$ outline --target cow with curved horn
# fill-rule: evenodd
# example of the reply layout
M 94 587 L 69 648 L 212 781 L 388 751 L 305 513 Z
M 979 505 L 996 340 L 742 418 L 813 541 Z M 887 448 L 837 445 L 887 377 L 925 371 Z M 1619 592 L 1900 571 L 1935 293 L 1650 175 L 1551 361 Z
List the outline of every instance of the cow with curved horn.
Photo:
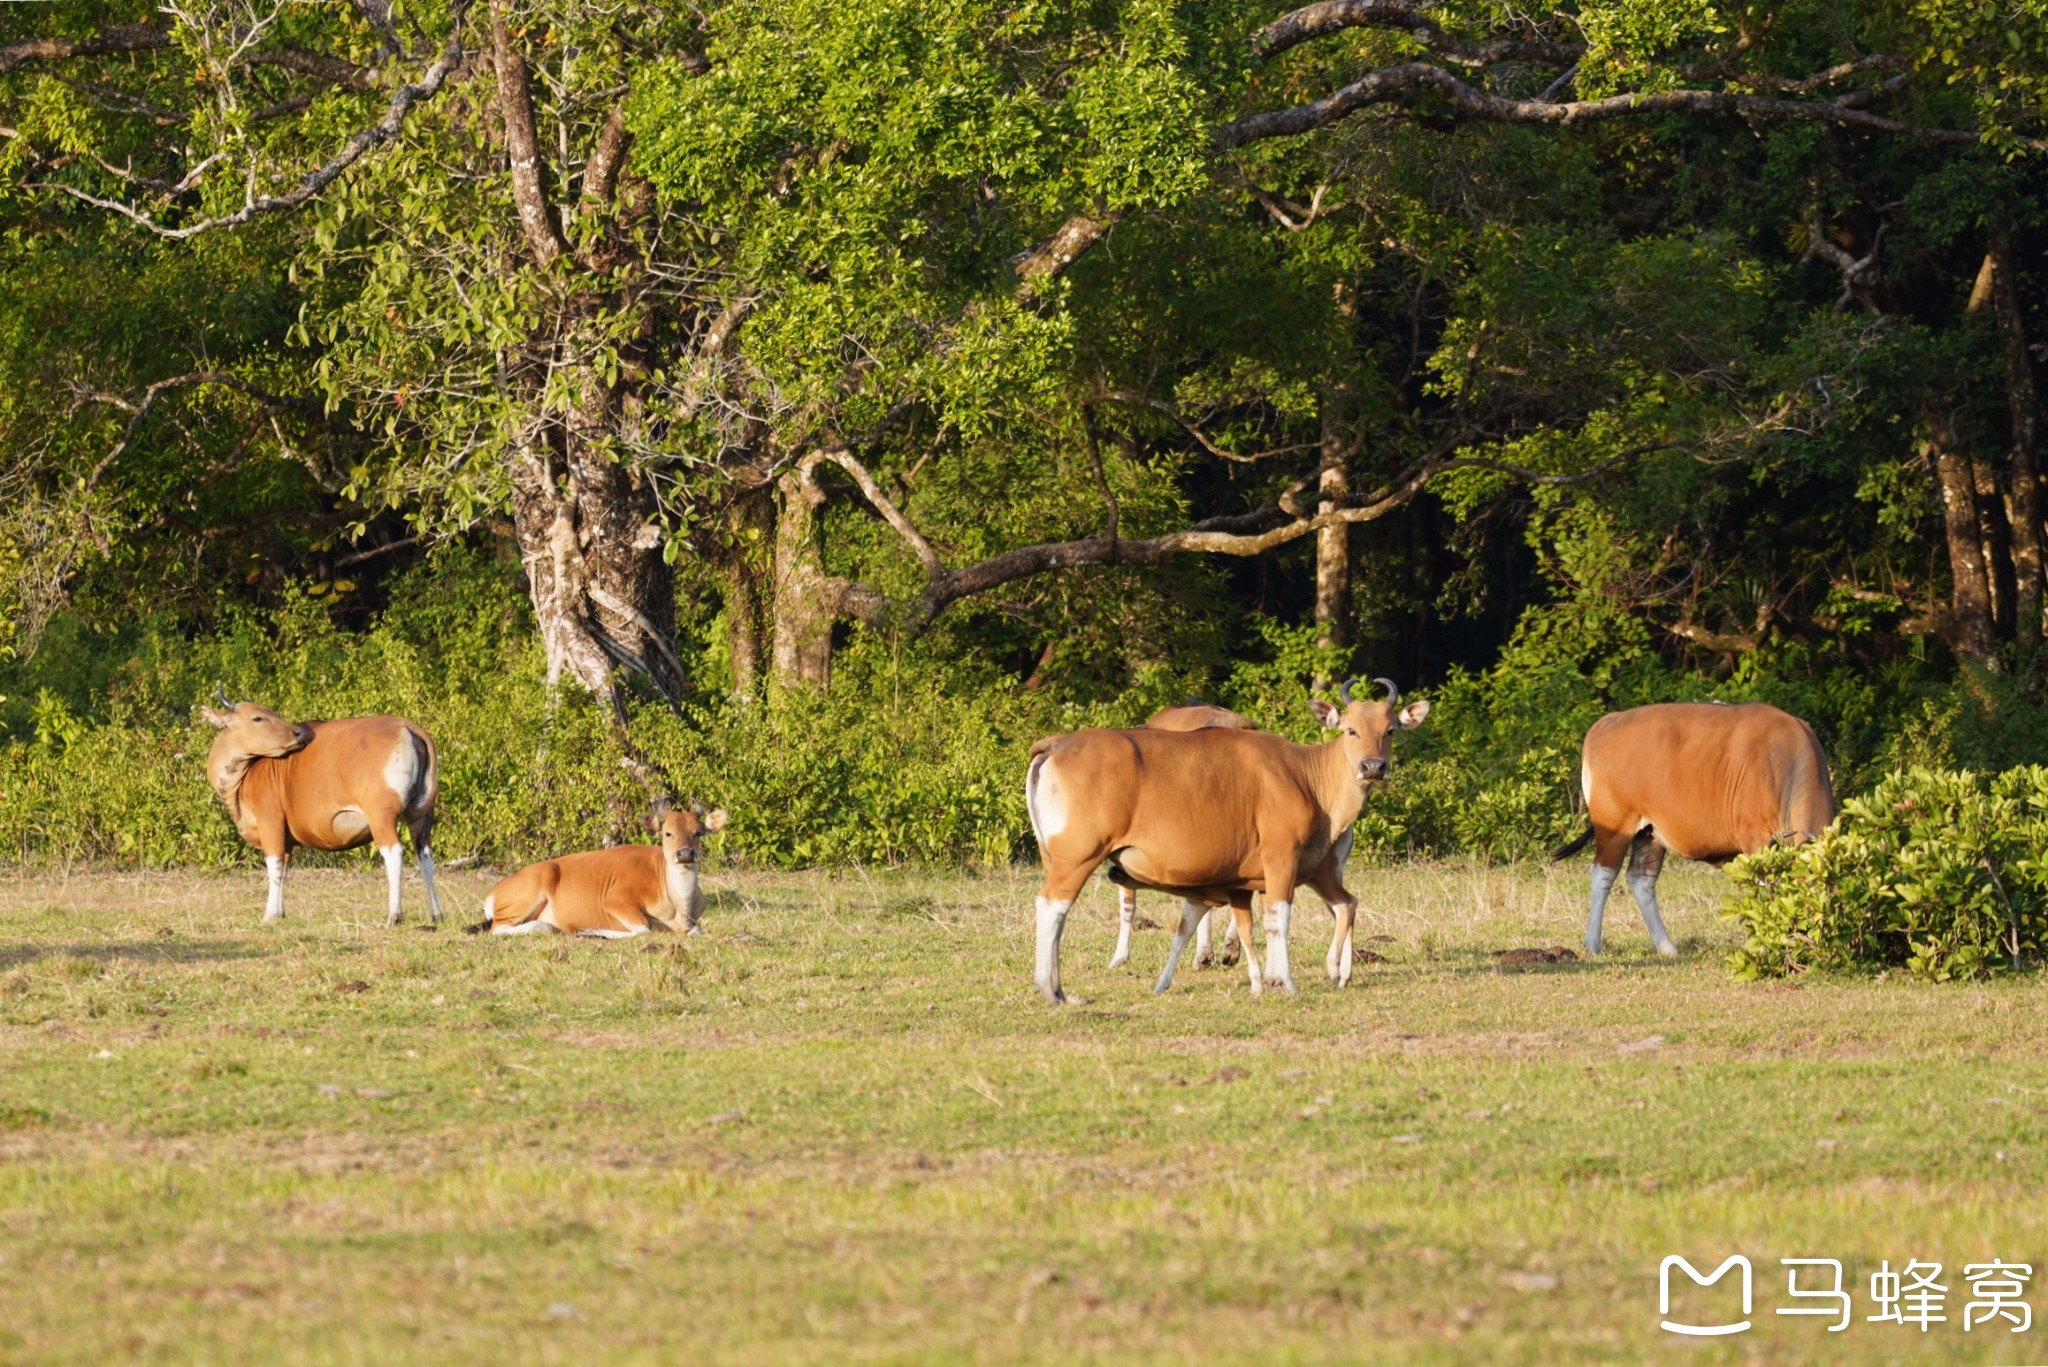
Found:
M 1025 795 L 1046 875 L 1037 902 L 1036 983 L 1048 1002 L 1063 1002 L 1058 950 L 1067 913 L 1087 878 L 1107 860 L 1115 883 L 1172 892 L 1183 898 L 1180 925 L 1156 991 L 1167 990 L 1203 907 L 1263 892 L 1273 917 L 1264 973 L 1247 954 L 1254 992 L 1267 981 L 1293 992 L 1288 940 L 1294 890 L 1306 880 L 1337 912 L 1338 928 L 1330 956 L 1333 982 L 1348 976 L 1350 929 L 1356 906 L 1343 887 L 1334 855 L 1360 813 L 1369 787 L 1387 778 L 1392 734 L 1422 724 L 1430 704 L 1354 699 L 1347 681 L 1342 708 L 1318 698 L 1310 703 L 1322 725 L 1338 734 L 1322 745 L 1300 745 L 1263 732 L 1230 728 L 1191 731 L 1091 730 L 1041 740 L 1032 746 Z M 1249 929 L 1248 904 L 1237 912 L 1241 934 Z
M 698 874 L 704 837 L 724 828 L 727 818 L 723 809 L 706 814 L 699 802 L 675 809 L 665 797 L 655 804 L 660 846 L 628 845 L 571 854 L 536 863 L 499 882 L 484 901 L 484 922 L 472 929 L 501 935 L 562 933 L 609 939 L 626 938 L 654 931 L 697 933 L 705 905 Z
M 209 754 L 207 775 L 242 837 L 264 853 L 268 883 L 265 923 L 282 919 L 284 873 L 293 849 L 347 850 L 373 842 L 382 857 L 388 880 L 388 924 L 397 925 L 401 915 L 402 848 L 398 834 L 401 824 L 410 831 L 432 922 L 441 919 L 430 844 L 438 792 L 437 756 L 432 741 L 422 729 L 402 717 L 380 716 L 294 723 L 251 701 L 231 702 L 217 684 L 216 708 L 202 707 L 201 716 L 219 730 Z
M 1626 857 L 1629 883 L 1657 953 L 1670 957 L 1678 953 L 1660 917 L 1655 891 L 1665 851 L 1716 864 L 1783 839 L 1797 842 L 1817 836 L 1834 820 L 1835 802 L 1826 757 L 1810 725 L 1768 704 L 1668 703 L 1611 713 L 1595 723 L 1585 737 L 1581 776 L 1590 829 L 1553 856 L 1561 859 L 1595 842 L 1585 947 L 1590 955 L 1601 953 L 1604 909 Z

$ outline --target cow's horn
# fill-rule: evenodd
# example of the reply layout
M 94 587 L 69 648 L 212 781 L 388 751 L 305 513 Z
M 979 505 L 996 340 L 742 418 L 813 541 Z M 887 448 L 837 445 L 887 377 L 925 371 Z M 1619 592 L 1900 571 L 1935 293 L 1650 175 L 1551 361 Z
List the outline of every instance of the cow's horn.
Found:
M 217 682 L 215 689 L 215 699 L 222 708 L 231 710 L 237 705 L 228 699 L 221 684 Z
M 652 800 L 652 806 L 655 813 L 659 815 L 664 815 L 671 809 L 672 799 L 669 795 L 657 795 Z
M 1384 685 L 1388 694 L 1387 701 L 1390 706 L 1398 703 L 1400 695 L 1399 689 L 1392 679 L 1382 677 L 1375 677 L 1373 683 Z
M 1341 702 L 1348 707 L 1351 702 L 1351 690 L 1357 681 L 1355 678 L 1345 680 L 1340 683 L 1338 690 Z

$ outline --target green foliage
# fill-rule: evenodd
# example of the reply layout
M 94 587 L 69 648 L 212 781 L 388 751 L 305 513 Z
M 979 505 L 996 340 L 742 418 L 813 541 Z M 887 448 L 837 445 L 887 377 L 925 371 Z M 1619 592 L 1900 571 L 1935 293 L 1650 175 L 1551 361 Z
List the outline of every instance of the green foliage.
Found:
M 1995 774 L 1918 768 L 1888 776 L 1866 795 L 1848 800 L 1828 833 L 1799 847 L 1774 846 L 1737 860 L 1731 869 L 1742 895 L 1724 912 L 1748 937 L 1730 961 L 1738 978 L 1779 977 L 1811 971 L 1853 971 L 1901 967 L 1916 976 L 1942 981 L 1979 977 L 2040 960 L 2048 939 L 2048 768 L 2030 766 Z

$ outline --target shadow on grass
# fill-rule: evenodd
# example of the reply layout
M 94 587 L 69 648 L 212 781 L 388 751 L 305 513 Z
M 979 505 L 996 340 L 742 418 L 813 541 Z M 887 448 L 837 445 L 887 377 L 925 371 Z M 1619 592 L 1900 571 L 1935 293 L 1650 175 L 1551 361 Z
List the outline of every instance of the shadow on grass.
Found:
M 60 956 L 90 960 L 177 963 L 225 961 L 269 956 L 276 952 L 275 947 L 242 941 L 157 940 L 79 945 L 57 943 L 23 945 L 0 949 L 0 969 Z
M 1440 955 L 1435 964 L 1454 976 L 1495 975 L 1506 977 L 1515 976 L 1576 975 L 1646 968 L 1666 971 L 1681 968 L 1700 955 L 1702 951 L 1688 951 L 1675 958 L 1655 955 L 1645 956 L 1621 956 L 1610 953 L 1597 957 L 1581 956 L 1575 959 L 1540 963 L 1512 964 L 1502 962 L 1500 951 L 1482 951 L 1472 955 L 1463 963 L 1455 963 Z

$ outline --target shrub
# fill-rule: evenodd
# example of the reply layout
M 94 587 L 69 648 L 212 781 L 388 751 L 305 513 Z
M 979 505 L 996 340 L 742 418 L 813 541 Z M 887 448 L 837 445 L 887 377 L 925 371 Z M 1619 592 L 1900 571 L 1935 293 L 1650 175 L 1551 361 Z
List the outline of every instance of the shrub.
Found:
M 2042 953 L 2048 922 L 2048 768 L 2030 766 L 1995 774 L 1917 768 L 1885 777 L 1869 795 L 1844 802 L 1837 820 L 1821 838 L 1798 847 L 1774 846 L 1735 861 L 1731 868 L 1740 893 L 1723 914 L 1743 927 L 1747 940 L 1730 962 L 1738 978 L 1780 977 L 1808 971 L 1862 971 L 1896 966 L 1933 980 L 1969 978 L 2001 971 Z

